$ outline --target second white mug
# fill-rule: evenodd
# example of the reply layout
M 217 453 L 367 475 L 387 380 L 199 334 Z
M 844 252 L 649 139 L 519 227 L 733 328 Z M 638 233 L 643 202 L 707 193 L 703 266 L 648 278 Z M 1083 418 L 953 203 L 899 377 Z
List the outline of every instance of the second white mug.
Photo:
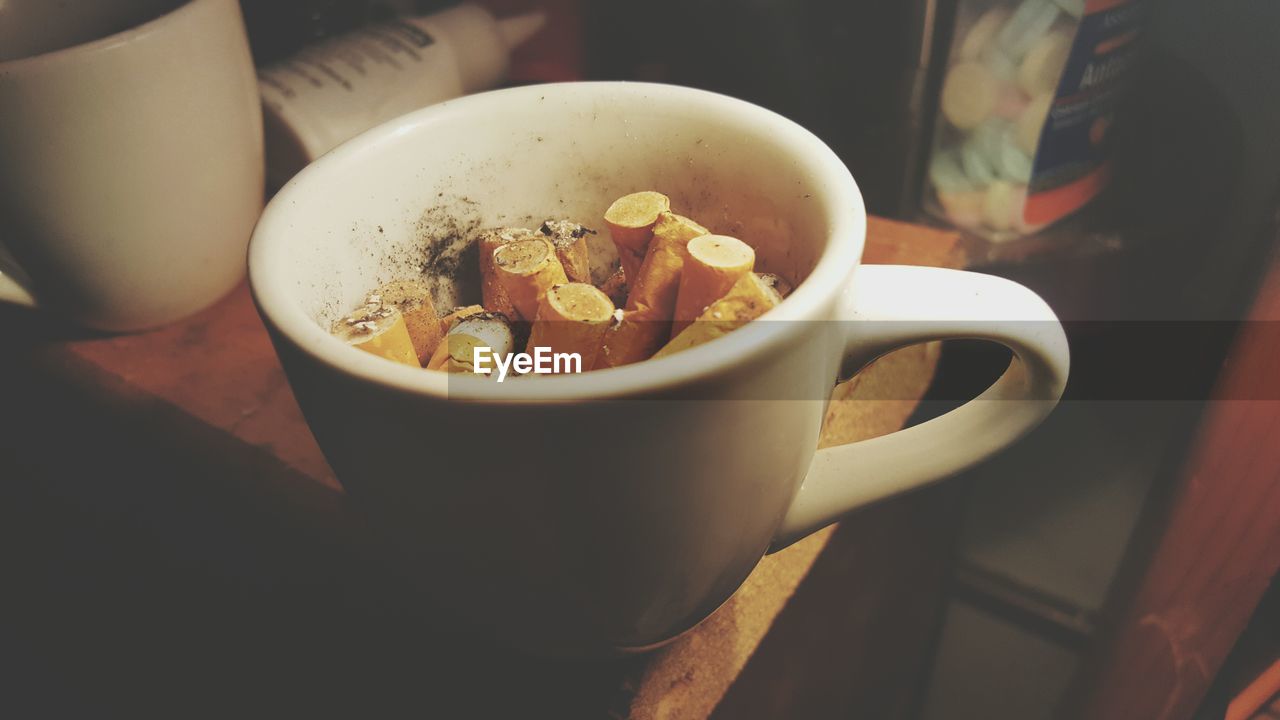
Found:
M 234 0 L 110 0 L 95 3 L 93 12 L 76 14 L 45 0 L 13 0 L 0 14 L 0 38 L 29 37 L 25 45 L 7 42 L 0 54 L 0 300 L 42 307 L 88 327 L 112 331 L 139 330 L 177 320 L 212 303 L 241 281 L 248 238 L 263 204 L 262 122 L 255 75 L 239 4 Z

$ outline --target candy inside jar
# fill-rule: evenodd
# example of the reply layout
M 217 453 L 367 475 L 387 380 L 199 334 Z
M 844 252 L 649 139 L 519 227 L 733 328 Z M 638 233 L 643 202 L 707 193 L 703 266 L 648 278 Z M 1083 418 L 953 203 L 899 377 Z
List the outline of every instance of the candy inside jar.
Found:
M 962 0 L 957 30 L 939 98 L 939 115 L 925 178 L 926 210 L 950 223 L 998 242 L 1036 231 L 1048 223 L 1084 204 L 1100 186 L 1101 153 L 1102 133 L 1088 133 L 1087 125 L 1109 119 L 1112 92 L 1100 92 L 1115 79 L 1110 75 L 1097 82 L 1089 80 L 1095 62 L 1108 62 L 1110 54 L 1127 55 L 1128 39 L 1111 37 L 1119 31 L 1130 32 L 1136 20 L 1119 14 L 1117 23 L 1109 16 L 1133 2 L 1093 3 L 1087 13 L 1085 0 Z M 1091 183 L 1047 211 L 1030 213 L 1030 196 L 1084 178 Z M 1076 139 L 1075 124 L 1085 123 L 1083 147 Z M 1059 142 L 1056 151 L 1045 153 L 1050 141 Z

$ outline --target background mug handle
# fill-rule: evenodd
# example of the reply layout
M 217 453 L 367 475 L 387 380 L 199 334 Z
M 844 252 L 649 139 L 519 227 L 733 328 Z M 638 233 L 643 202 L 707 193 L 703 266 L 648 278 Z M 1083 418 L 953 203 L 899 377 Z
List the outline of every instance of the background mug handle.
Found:
M 1002 376 L 977 398 L 931 421 L 877 438 L 819 450 L 772 543 L 773 552 L 833 522 L 858 507 L 949 477 L 990 457 L 1037 426 L 1057 404 L 1065 387 L 1069 369 L 1069 353 L 1065 332 L 1051 308 L 1029 288 L 1003 278 L 965 271 L 913 266 L 861 265 L 843 296 L 840 316 L 844 347 L 841 378 L 847 378 L 878 357 L 904 346 L 941 339 L 982 339 L 1004 344 L 1015 356 Z
M 0 302 L 7 302 L 33 308 L 38 307 L 34 296 L 28 289 L 29 285 L 20 268 L 6 249 L 2 241 L 0 241 Z

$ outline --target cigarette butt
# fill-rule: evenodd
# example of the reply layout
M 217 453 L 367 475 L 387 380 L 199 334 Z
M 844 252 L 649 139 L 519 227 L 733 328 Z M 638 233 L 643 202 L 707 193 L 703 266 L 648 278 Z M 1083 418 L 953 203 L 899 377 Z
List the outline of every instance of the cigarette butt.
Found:
M 687 257 L 682 269 L 677 297 L 672 334 L 677 335 L 692 322 L 711 304 L 726 294 L 738 279 L 754 269 L 755 251 L 748 245 L 734 237 L 719 235 L 704 235 L 693 239 L 687 245 Z
M 390 360 L 415 367 L 421 367 L 403 315 L 394 307 L 379 302 L 367 304 L 335 322 L 331 329 L 332 334 L 353 346 L 370 353 Z
M 514 336 L 507 318 L 500 313 L 480 312 L 463 317 L 456 322 L 440 344 L 427 365 L 427 369 L 454 373 L 463 372 L 475 372 L 474 359 L 475 347 L 488 347 L 494 356 L 504 356 L 511 353 L 514 347 Z
M 787 280 L 776 274 L 772 273 L 755 273 L 765 286 L 773 290 L 776 295 L 775 301 L 779 303 L 792 292 L 792 286 Z
M 470 305 L 453 309 L 447 314 L 440 318 L 440 332 L 442 337 L 448 333 L 456 322 L 469 316 L 481 313 L 487 310 L 480 305 Z
M 605 293 L 588 283 L 569 283 L 552 287 L 546 294 L 539 308 L 531 330 L 527 351 L 532 354 L 537 347 L 547 347 L 554 353 L 577 353 L 581 359 L 581 370 L 585 372 L 593 368 L 605 333 L 613 318 L 615 306 Z
M 690 219 L 673 213 L 663 212 L 654 226 L 652 240 L 643 264 L 631 286 L 626 307 L 621 320 L 606 331 L 602 352 L 596 363 L 608 367 L 615 367 L 647 359 L 667 341 L 671 334 L 671 322 L 674 315 L 680 280 L 689 241 L 697 237 L 708 234 L 708 230 Z
M 553 286 L 567 282 L 565 271 L 555 254 L 552 244 L 544 238 L 530 238 L 509 243 L 498 248 L 494 255 L 495 269 L 504 289 L 520 319 L 531 320 L 536 316 L 537 308 L 546 292 Z
M 591 283 L 590 255 L 586 237 L 596 232 L 580 224 L 565 220 L 548 220 L 541 225 L 538 232 L 549 240 L 555 249 L 556 255 L 562 266 L 569 282 Z
M 628 292 L 625 271 L 619 266 L 598 288 L 607 295 L 616 307 L 625 305 Z
M 629 280 L 636 278 L 652 237 L 653 228 L 660 214 L 670 210 L 670 200 L 666 195 L 652 191 L 643 191 L 619 197 L 605 212 L 604 219 L 610 231 L 611 238 L 618 252 L 624 272 Z
M 762 315 L 777 304 L 777 293 L 754 273 L 747 273 L 740 278 L 725 296 L 713 303 L 699 316 L 695 322 L 681 332 L 654 355 L 654 359 L 668 356 L 726 335 Z
M 645 360 L 651 356 L 656 346 L 660 347 L 665 335 L 669 335 L 669 323 L 662 323 L 666 330 L 655 327 L 660 324 L 646 319 L 645 314 L 631 310 L 620 310 L 615 313 L 615 321 L 610 324 L 604 334 L 601 348 L 592 366 L 600 368 L 617 367 Z
M 422 283 L 412 280 L 397 280 L 386 284 L 371 293 L 366 302 L 379 302 L 396 308 L 402 315 L 416 354 L 420 362 L 427 362 L 443 336 L 443 331 L 429 291 Z
M 654 225 L 653 238 L 643 264 L 632 282 L 627 305 L 628 309 L 652 309 L 658 311 L 658 315 L 670 319 L 674 313 L 681 273 L 687 253 L 687 244 L 695 238 L 710 233 L 706 228 L 686 217 L 665 211 Z
M 481 232 L 477 240 L 482 294 L 482 303 L 485 309 L 492 312 L 500 312 L 512 319 L 518 316 L 496 273 L 493 258 L 495 251 L 500 247 L 513 241 L 535 237 L 534 232 L 524 228 L 493 228 Z

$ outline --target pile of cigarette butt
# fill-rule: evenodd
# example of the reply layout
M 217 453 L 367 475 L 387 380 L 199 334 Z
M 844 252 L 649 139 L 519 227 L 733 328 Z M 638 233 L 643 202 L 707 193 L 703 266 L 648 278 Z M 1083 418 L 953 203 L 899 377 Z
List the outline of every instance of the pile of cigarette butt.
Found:
M 734 237 L 713 234 L 693 219 L 671 212 L 668 196 L 647 190 L 618 198 L 603 216 L 621 263 L 617 270 L 598 286 L 591 283 L 590 258 L 586 236 L 595 232 L 568 220 L 549 220 L 536 229 L 498 228 L 481 231 L 477 238 L 483 302 L 439 315 L 423 282 L 397 279 L 368 294 L 364 305 L 334 323 L 332 333 L 349 344 L 386 359 L 430 370 L 473 373 L 476 347 L 485 347 L 493 357 L 505 356 L 521 348 L 548 348 L 551 353 L 576 353 L 581 359 L 581 371 L 621 366 L 678 352 L 720 337 L 755 319 L 782 301 L 789 287 L 778 276 L 755 272 L 754 248 Z

